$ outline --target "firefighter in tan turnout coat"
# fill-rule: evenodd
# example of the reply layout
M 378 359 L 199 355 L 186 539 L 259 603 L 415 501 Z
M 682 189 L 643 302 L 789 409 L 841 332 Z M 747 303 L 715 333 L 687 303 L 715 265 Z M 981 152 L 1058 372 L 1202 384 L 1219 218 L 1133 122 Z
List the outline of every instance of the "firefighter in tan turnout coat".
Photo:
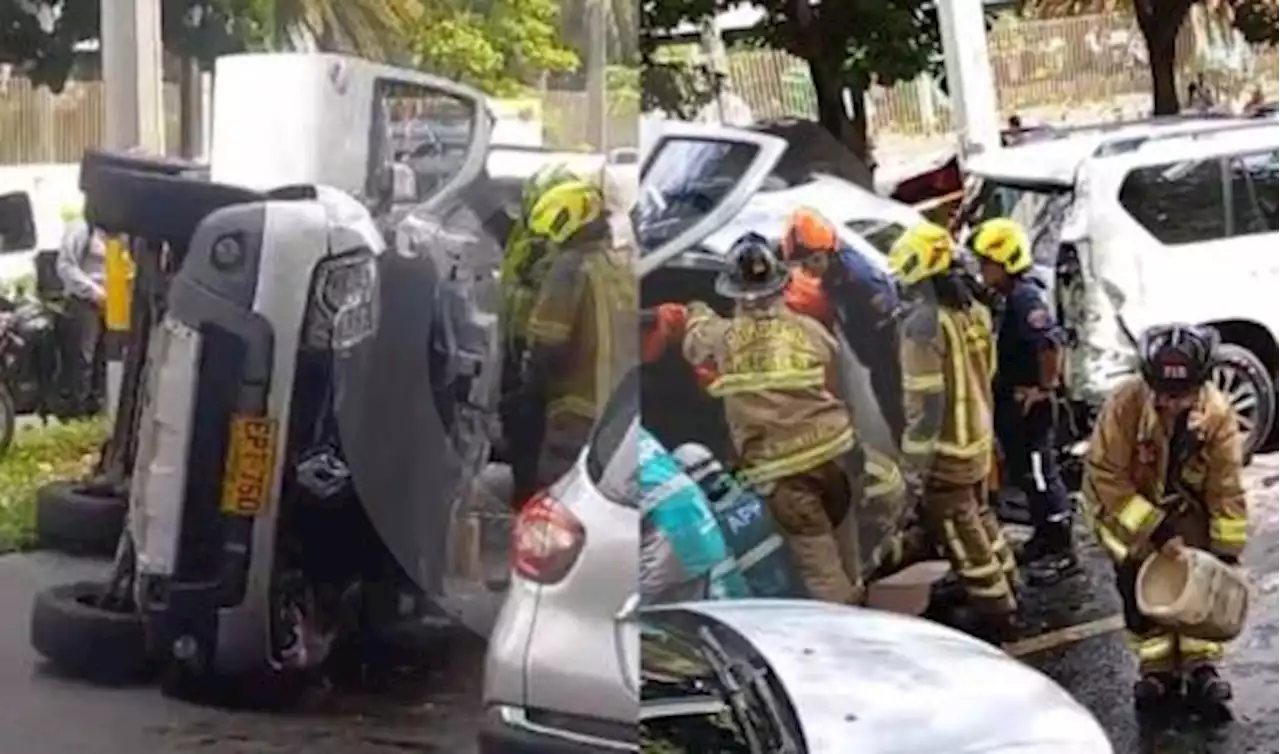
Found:
M 906 425 L 902 440 L 903 456 L 910 474 L 922 489 L 921 514 L 935 541 L 941 544 L 959 578 L 969 602 L 982 617 L 981 632 L 1002 639 L 1014 626 L 1017 604 L 1014 589 L 1016 562 L 987 499 L 986 486 L 992 459 L 992 382 L 995 360 L 991 313 L 976 295 L 976 286 L 955 263 L 955 242 L 944 228 L 927 222 L 905 232 L 891 250 L 888 261 L 910 301 L 901 339 Z
M 790 549 L 805 586 L 813 598 L 838 603 L 859 603 L 864 594 L 854 536 L 842 536 L 854 519 L 852 500 L 860 498 L 861 476 L 851 477 L 846 470 L 863 468 L 849 407 L 833 392 L 838 344 L 821 323 L 788 309 L 782 297 L 789 275 L 767 238 L 748 233 L 730 251 L 727 270 L 717 279 L 717 292 L 737 303 L 732 317 L 720 317 L 702 302 L 659 307 L 666 329 L 681 340 L 684 356 L 701 376 L 708 394 L 721 399 L 742 479 L 764 494 Z
M 1232 687 L 1219 677 L 1214 665 L 1224 652 L 1221 644 L 1179 636 L 1146 618 L 1136 606 L 1135 587 L 1140 564 L 1156 548 L 1175 556 L 1185 545 L 1205 550 L 1234 565 L 1247 541 L 1246 499 L 1241 478 L 1240 438 L 1235 414 L 1222 392 L 1208 383 L 1216 337 L 1212 332 L 1184 325 L 1155 327 L 1143 336 L 1139 348 L 1142 375 L 1128 380 L 1109 397 L 1094 428 L 1084 482 L 1085 503 L 1098 541 L 1115 561 L 1116 581 L 1131 646 L 1139 660 L 1140 679 L 1135 685 L 1135 702 L 1140 711 L 1162 711 L 1184 694 L 1195 709 L 1224 710 Z

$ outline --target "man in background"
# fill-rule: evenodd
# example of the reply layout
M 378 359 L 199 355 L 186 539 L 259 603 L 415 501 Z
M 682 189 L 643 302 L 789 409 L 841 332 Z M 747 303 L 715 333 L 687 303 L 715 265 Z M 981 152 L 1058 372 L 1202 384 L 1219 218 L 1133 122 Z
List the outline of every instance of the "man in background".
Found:
M 69 332 L 63 343 L 64 360 L 67 367 L 64 371 L 64 384 L 76 406 L 86 407 L 91 401 L 95 358 L 103 329 L 103 314 L 106 302 L 105 280 L 105 242 L 101 233 L 91 227 L 77 207 L 67 207 L 63 212 L 65 230 L 58 254 L 56 267 L 58 276 L 63 286 Z

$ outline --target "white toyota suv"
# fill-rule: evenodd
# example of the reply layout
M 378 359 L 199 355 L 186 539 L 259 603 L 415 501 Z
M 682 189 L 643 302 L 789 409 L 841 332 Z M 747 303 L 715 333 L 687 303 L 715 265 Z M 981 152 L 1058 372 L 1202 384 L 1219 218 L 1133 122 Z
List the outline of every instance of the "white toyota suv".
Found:
M 972 158 L 965 167 L 972 178 L 968 206 L 962 210 L 971 224 L 996 215 L 1011 215 L 1029 227 L 1040 277 L 1045 278 L 1071 340 L 1066 383 L 1072 399 L 1095 406 L 1132 367 L 1131 333 L 1158 322 L 1181 321 L 1212 325 L 1224 342 L 1213 378 L 1235 406 L 1245 438 L 1245 455 L 1272 448 L 1275 444 L 1277 347 L 1280 318 L 1273 301 L 1280 275 L 1280 261 L 1271 251 L 1277 236 L 1277 156 L 1280 132 L 1273 124 L 1242 120 L 1182 120 L 1105 130 L 996 151 Z

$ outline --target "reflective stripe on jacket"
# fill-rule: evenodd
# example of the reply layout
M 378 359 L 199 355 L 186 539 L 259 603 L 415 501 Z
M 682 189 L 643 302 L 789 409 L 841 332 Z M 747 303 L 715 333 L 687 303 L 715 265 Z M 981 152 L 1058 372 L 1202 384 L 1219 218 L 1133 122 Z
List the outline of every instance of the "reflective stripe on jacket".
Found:
M 741 309 L 731 318 L 720 317 L 704 304 L 691 303 L 683 346 L 684 356 L 696 368 L 713 371 L 716 377 L 707 385 L 708 394 L 723 399 L 727 424 L 741 465 L 743 481 L 760 484 L 809 471 L 852 450 L 856 441 L 849 407 L 831 390 L 838 344 L 819 322 L 788 310 L 781 300 L 769 308 L 758 310 Z
M 1121 385 L 1106 402 L 1095 424 L 1086 465 L 1083 489 L 1086 511 L 1101 544 L 1117 560 L 1142 558 L 1148 550 L 1148 537 L 1173 510 L 1172 504 L 1186 504 L 1179 519 L 1200 518 L 1207 530 L 1199 532 L 1213 553 L 1237 557 L 1247 543 L 1247 508 L 1241 476 L 1240 436 L 1234 411 L 1219 389 L 1210 385 L 1203 387 L 1188 420 L 1188 428 L 1195 436 L 1195 449 L 1179 471 L 1179 480 L 1200 502 L 1175 499 L 1165 487 L 1170 453 L 1170 431 L 1163 425 L 1155 408 L 1153 394 L 1140 377 L 1133 377 Z
M 500 271 L 500 286 L 503 298 L 503 329 L 509 343 L 524 340 L 526 327 L 536 301 L 539 289 L 551 265 L 553 250 L 545 244 L 537 242 L 532 234 L 525 228 L 522 220 L 516 220 L 508 239 Z
M 979 302 L 962 311 L 941 307 L 921 307 L 907 316 L 901 341 L 904 398 L 907 415 L 901 450 L 919 467 L 926 467 L 929 477 L 955 484 L 974 484 L 989 474 L 992 448 L 992 380 L 995 363 L 995 350 L 990 311 Z
M 594 420 L 627 369 L 636 363 L 638 334 L 636 285 L 624 251 L 609 250 L 603 243 L 599 246 L 560 250 L 554 257 L 541 286 L 526 327 L 528 346 L 534 361 L 539 348 L 561 352 L 560 365 L 549 376 L 548 419 L 563 411 Z

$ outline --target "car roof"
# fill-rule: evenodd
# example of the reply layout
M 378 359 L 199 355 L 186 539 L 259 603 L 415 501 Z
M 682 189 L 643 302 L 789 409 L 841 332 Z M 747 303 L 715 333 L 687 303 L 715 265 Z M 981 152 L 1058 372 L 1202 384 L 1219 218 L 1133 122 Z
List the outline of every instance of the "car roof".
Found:
M 972 156 L 965 161 L 964 168 L 966 173 L 1001 183 L 1024 186 L 1072 188 L 1080 165 L 1107 146 L 1130 140 L 1180 133 L 1190 133 L 1236 127 L 1244 120 L 1209 116 L 1098 125 L 1062 131 L 1059 136 L 997 149 Z
M 1002 751 L 1017 744 L 1031 751 L 1111 751 L 1104 732 L 1092 716 L 1053 681 L 995 647 L 931 621 L 893 613 L 805 600 L 751 600 L 688 603 L 653 610 L 682 610 L 705 615 L 735 630 L 757 650 L 785 687 L 812 754 L 881 754 L 923 751 Z
M 908 226 L 923 220 L 923 216 L 909 206 L 873 193 L 841 178 L 819 173 L 814 175 L 813 180 L 799 185 L 772 191 L 761 191 L 752 197 L 742 211 L 729 222 L 708 236 L 700 245 L 704 251 L 719 255 L 727 254 L 735 241 L 750 230 L 775 240 L 779 239 L 789 216 L 797 207 L 808 206 L 820 212 L 838 226 L 844 239 L 858 246 L 866 243 L 859 238 L 855 242 L 849 237 L 855 235 L 846 226 L 852 220 L 879 219 Z M 882 256 L 873 252 L 874 257 Z

